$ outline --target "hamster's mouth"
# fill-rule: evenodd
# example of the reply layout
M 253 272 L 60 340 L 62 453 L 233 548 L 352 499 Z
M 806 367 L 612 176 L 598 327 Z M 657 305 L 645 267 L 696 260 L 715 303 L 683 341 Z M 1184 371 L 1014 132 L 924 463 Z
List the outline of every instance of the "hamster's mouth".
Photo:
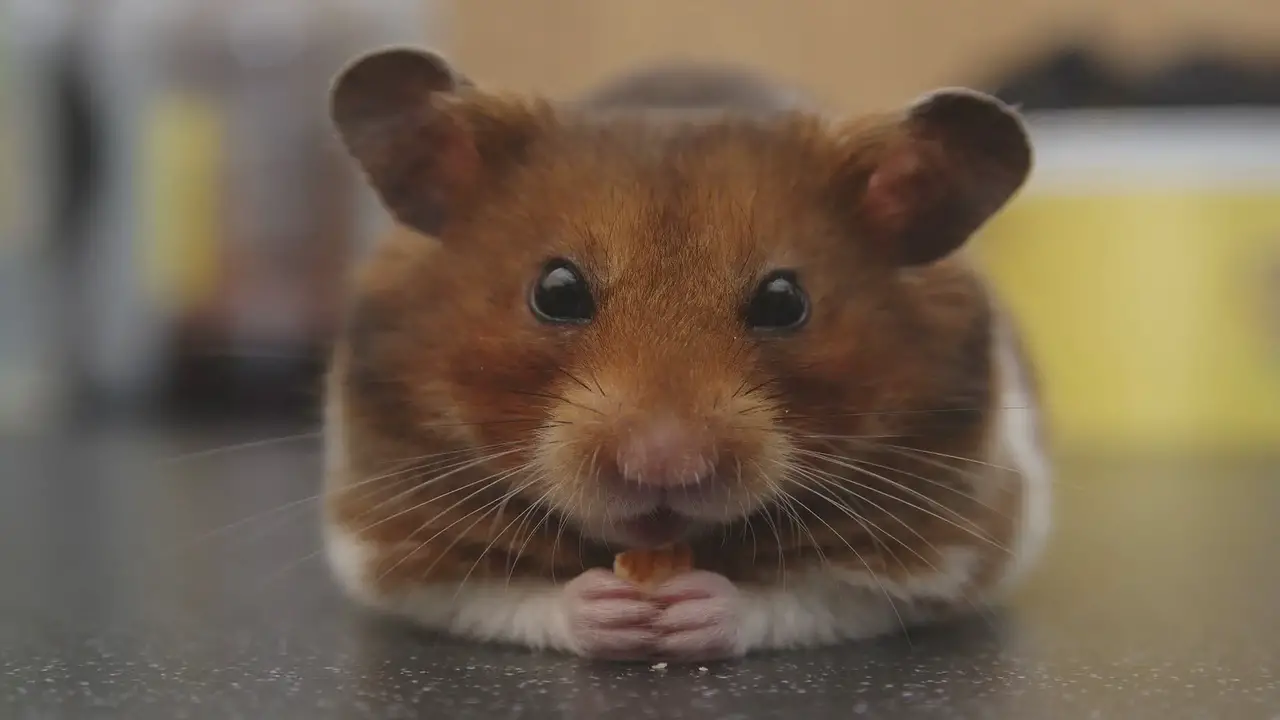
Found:
M 646 514 L 636 516 L 620 522 L 616 529 L 626 543 L 634 546 L 653 548 L 679 541 L 688 536 L 696 526 L 696 521 L 667 507 L 660 507 Z

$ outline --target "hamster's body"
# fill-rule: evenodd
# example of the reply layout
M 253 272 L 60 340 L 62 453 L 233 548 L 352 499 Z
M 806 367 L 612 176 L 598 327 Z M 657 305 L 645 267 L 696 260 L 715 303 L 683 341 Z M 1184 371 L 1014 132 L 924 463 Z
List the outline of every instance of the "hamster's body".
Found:
M 647 78 L 599 91 L 574 107 L 478 94 L 433 56 L 393 50 L 354 63 L 335 87 L 334 114 L 338 130 L 404 228 L 383 241 L 357 279 L 347 328 L 335 351 L 326 412 L 328 558 L 338 578 L 355 598 L 433 629 L 478 639 L 619 659 L 708 659 L 863 638 L 974 610 L 995 599 L 1038 556 L 1049 527 L 1051 492 L 1033 373 L 1010 318 L 963 255 L 962 242 L 1020 186 L 1031 161 L 1019 123 L 995 101 L 969 93 L 938 94 L 899 118 L 868 118 L 834 130 L 783 92 L 731 93 L 710 109 Z M 609 573 L 614 552 L 669 542 L 691 543 L 696 570 L 647 595 Z

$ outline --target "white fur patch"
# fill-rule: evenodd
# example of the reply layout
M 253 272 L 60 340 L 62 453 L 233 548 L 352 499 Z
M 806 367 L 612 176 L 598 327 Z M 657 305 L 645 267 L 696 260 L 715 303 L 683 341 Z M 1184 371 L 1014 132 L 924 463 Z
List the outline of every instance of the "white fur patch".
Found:
M 501 581 L 473 580 L 461 588 L 456 584 L 421 585 L 391 594 L 375 593 L 365 575 L 373 555 L 370 548 L 342 531 L 331 529 L 326 537 L 329 563 L 340 582 L 354 598 L 380 611 L 438 631 L 482 641 L 496 642 L 571 653 L 575 651 L 563 586 L 542 580 Z M 893 632 L 914 621 L 911 605 L 902 597 L 889 598 L 880 587 L 868 587 L 863 579 L 815 568 L 789 573 L 786 583 L 773 586 L 741 586 L 737 650 L 743 654 L 759 650 L 812 647 L 868 638 Z M 898 587 L 897 592 L 918 597 L 955 594 L 950 585 Z M 966 567 L 972 562 L 956 554 L 957 561 Z M 925 578 L 920 583 L 942 582 Z
M 330 391 L 326 400 L 323 412 L 323 471 L 327 479 L 332 481 L 338 479 L 347 472 L 347 457 L 345 437 L 344 406 L 340 392 Z
M 834 576 L 845 583 L 889 596 L 896 600 L 926 599 L 930 600 L 959 601 L 965 598 L 964 588 L 971 580 L 980 565 L 981 557 L 978 549 L 973 547 L 948 547 L 940 549 L 941 561 L 934 563 L 933 572 L 915 573 L 896 580 L 857 570 L 831 570 Z
M 377 605 L 377 598 L 366 578 L 366 571 L 372 561 L 373 553 L 368 546 L 338 528 L 332 523 L 326 522 L 323 529 L 324 548 L 331 573 L 346 592 L 354 598 L 366 604 Z
M 1019 579 L 1030 565 L 1038 559 L 1047 543 L 1052 525 L 1052 476 L 1047 457 L 1036 436 L 1040 409 L 1036 407 L 1018 358 L 1009 338 L 1002 333 L 995 354 L 1001 391 L 1001 407 L 996 428 L 997 433 L 993 462 L 1015 468 L 1022 477 L 1022 504 L 1017 534 L 1010 546 L 1014 556 L 1001 580 L 1000 589 L 1006 588 Z
M 786 583 L 775 586 L 740 587 L 741 597 L 739 643 L 739 652 L 819 646 L 882 635 L 899 629 L 902 623 L 891 602 L 880 591 L 854 586 L 826 570 L 813 569 L 789 574 Z
M 562 586 L 547 580 L 494 580 L 474 579 L 461 586 L 455 583 L 423 584 L 392 593 L 377 593 L 371 586 L 367 574 L 373 555 L 373 550 L 361 541 L 338 529 L 330 528 L 326 536 L 326 547 L 330 566 L 340 582 L 354 598 L 382 612 L 408 620 L 424 627 L 471 639 L 514 644 L 537 649 L 573 651 L 572 640 Z

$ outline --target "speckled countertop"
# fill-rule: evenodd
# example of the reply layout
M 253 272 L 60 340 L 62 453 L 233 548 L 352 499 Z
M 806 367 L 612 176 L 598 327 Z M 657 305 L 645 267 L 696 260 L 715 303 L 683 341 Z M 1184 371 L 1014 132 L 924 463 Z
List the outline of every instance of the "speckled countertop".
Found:
M 863 645 L 692 668 L 590 666 L 571 659 L 444 641 L 366 616 L 345 603 L 331 585 L 319 557 L 314 498 L 319 457 L 314 437 L 191 456 L 192 448 L 219 446 L 223 437 L 135 431 L 74 438 L 0 441 L 0 716 L 20 720 L 54 718 L 206 718 L 659 719 L 850 718 L 1210 718 L 1220 720 L 1280 718 L 1280 461 L 1075 461 L 1064 464 L 1057 533 L 1044 567 L 1008 609 L 966 624 Z

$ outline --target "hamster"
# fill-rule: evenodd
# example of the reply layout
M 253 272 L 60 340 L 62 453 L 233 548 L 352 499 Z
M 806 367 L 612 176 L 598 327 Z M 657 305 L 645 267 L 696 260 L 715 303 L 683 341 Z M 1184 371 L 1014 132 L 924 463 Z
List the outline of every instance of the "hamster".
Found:
M 620 661 L 708 661 L 864 639 L 965 615 L 996 601 L 1037 560 L 1051 525 L 1051 473 L 1035 373 L 1012 319 L 964 254 L 967 239 L 1017 194 L 1033 165 L 1029 138 L 1016 112 L 990 96 L 960 88 L 935 91 L 896 111 L 836 121 L 799 106 L 760 112 L 727 101 L 720 110 L 651 114 L 622 102 L 563 102 L 483 91 L 433 52 L 396 46 L 352 60 L 334 81 L 330 109 L 336 134 L 398 225 L 359 268 L 327 383 L 324 535 L 329 566 L 352 598 L 375 609 L 457 637 Z M 694 568 L 646 590 L 610 572 L 615 553 L 675 544 L 690 546 Z

